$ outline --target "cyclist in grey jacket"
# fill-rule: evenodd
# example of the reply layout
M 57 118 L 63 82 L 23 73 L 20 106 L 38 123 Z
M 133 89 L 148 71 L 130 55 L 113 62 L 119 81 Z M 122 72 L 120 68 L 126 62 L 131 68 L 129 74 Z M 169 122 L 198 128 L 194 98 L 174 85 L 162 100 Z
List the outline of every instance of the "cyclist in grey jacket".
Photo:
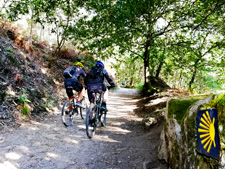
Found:
M 86 76 L 86 75 L 82 68 L 84 67 L 82 63 L 80 62 L 75 62 L 73 66 L 69 67 L 66 69 L 65 69 L 63 74 L 64 78 L 65 78 L 64 83 L 66 90 L 66 92 L 69 98 L 69 100 L 72 100 L 73 96 L 73 90 L 77 91 L 78 93 L 78 98 L 76 103 L 78 106 L 82 106 L 82 103 L 81 105 L 80 101 L 83 97 L 85 90 L 85 89 L 81 83 L 79 83 L 79 78 L 81 77 L 85 78 Z

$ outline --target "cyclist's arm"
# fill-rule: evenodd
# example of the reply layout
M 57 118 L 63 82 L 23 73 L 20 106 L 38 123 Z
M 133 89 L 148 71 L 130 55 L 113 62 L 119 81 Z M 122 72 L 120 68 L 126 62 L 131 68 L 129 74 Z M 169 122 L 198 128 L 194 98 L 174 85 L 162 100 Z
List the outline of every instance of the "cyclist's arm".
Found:
M 110 85 L 111 87 L 109 88 L 115 87 L 116 86 L 114 82 L 110 76 L 109 76 L 107 71 L 104 69 L 103 68 L 103 72 L 104 76 Z

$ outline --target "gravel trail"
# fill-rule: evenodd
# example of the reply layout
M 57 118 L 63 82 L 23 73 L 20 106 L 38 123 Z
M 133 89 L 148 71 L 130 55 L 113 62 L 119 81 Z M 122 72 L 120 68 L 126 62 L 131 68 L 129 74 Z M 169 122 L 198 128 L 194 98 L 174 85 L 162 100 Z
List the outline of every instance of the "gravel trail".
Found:
M 141 124 L 142 119 L 136 116 L 133 111 L 136 107 L 136 103 L 139 99 L 133 99 L 134 95 L 138 91 L 129 91 L 127 94 L 127 90 L 120 90 L 118 95 L 117 91 L 109 93 L 107 104 L 109 111 L 107 115 L 107 126 L 97 128 L 96 134 L 92 139 L 88 139 L 85 132 L 85 126 L 84 121 L 78 115 L 75 119 L 72 127 L 66 127 L 62 124 L 60 111 L 40 122 L 23 123 L 19 128 L 5 132 L 2 132 L 0 136 L 0 169 L 111 169 L 142 169 L 144 165 L 142 164 L 151 164 L 151 168 L 161 168 L 166 167 L 161 165 L 157 160 L 157 149 L 160 132 L 162 128 L 162 125 L 157 125 L 148 131 L 144 130 Z

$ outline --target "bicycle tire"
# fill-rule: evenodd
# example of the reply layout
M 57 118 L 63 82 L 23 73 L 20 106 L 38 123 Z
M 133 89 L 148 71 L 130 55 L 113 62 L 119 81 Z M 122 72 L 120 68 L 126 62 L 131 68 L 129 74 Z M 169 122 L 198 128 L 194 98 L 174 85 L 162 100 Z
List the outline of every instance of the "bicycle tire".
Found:
M 63 106 L 61 116 L 62 114 L 62 119 L 63 123 L 66 127 L 71 126 L 74 118 L 73 108 L 72 111 L 69 111 L 69 104 L 73 104 L 69 101 L 66 101 Z
M 103 126 L 103 128 L 106 124 L 106 111 L 102 111 L 99 117 L 100 123 L 101 121 L 101 126 Z
M 91 139 L 95 134 L 96 128 L 97 126 L 95 122 L 94 123 L 90 123 L 90 106 L 88 110 L 87 109 L 86 118 L 86 133 L 89 139 L 90 138 Z
M 87 108 L 87 103 L 85 99 L 84 98 L 81 102 L 81 103 L 84 107 L 85 108 L 80 107 L 80 110 L 79 108 L 81 118 L 84 119 L 83 113 L 84 115 L 85 109 L 87 112 L 88 106 Z

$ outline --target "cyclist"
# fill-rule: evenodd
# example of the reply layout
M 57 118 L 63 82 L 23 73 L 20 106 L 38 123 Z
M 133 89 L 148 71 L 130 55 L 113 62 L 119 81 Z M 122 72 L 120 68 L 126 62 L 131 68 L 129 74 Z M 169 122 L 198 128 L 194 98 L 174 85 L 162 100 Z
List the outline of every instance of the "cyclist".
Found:
M 72 66 L 65 69 L 63 74 L 64 78 L 65 78 L 64 83 L 66 90 L 67 95 L 69 98 L 69 100 L 72 100 L 73 98 L 73 90 L 77 91 L 78 93 L 78 98 L 76 102 L 77 105 L 82 107 L 82 105 L 80 101 L 83 97 L 85 90 L 85 89 L 81 83 L 79 81 L 81 77 L 85 78 L 86 76 L 86 74 L 82 68 L 84 68 L 83 64 L 80 62 L 75 62 Z M 72 107 L 71 108 L 72 110 Z
M 97 91 L 101 93 L 103 92 L 103 99 L 101 107 L 101 109 L 107 111 L 106 105 L 106 101 L 104 95 L 107 89 L 105 83 L 104 85 L 104 80 L 106 79 L 108 83 L 109 83 L 111 87 L 109 88 L 112 88 L 116 86 L 114 82 L 110 76 L 109 76 L 107 71 L 104 69 L 104 65 L 101 61 L 97 61 L 95 67 L 92 67 L 90 71 L 88 72 L 86 77 L 85 79 L 85 83 L 87 88 L 88 96 L 90 103 L 91 108 L 93 108 L 94 104 L 94 100 L 95 98 L 93 94 L 94 91 Z M 92 116 L 92 110 L 90 113 L 90 116 Z

